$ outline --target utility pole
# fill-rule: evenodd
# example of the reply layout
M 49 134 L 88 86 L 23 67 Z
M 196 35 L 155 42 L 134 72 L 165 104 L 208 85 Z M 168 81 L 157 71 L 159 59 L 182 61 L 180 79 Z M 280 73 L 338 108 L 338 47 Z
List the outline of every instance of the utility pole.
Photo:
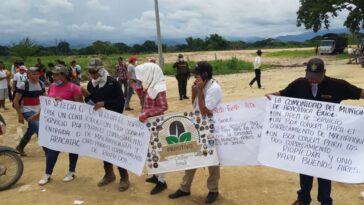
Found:
M 160 23 L 159 15 L 158 0 L 154 0 L 155 2 L 155 10 L 156 20 L 157 36 L 157 41 L 159 57 L 159 65 L 163 70 L 164 65 L 164 61 L 163 54 L 161 38 Z

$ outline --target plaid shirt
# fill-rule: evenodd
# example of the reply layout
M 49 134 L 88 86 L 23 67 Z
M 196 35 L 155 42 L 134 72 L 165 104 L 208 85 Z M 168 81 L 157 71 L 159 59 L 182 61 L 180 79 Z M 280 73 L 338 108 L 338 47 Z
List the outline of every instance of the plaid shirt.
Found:
M 115 76 L 119 78 L 119 80 L 127 80 L 127 68 L 126 64 L 123 63 L 122 65 L 116 64 L 115 69 Z
M 144 103 L 143 112 L 139 115 L 145 118 L 161 115 L 166 111 L 168 110 L 168 107 L 166 95 L 166 91 L 165 91 L 158 93 L 158 94 L 154 100 L 150 98 L 148 94 L 145 95 L 144 99 Z

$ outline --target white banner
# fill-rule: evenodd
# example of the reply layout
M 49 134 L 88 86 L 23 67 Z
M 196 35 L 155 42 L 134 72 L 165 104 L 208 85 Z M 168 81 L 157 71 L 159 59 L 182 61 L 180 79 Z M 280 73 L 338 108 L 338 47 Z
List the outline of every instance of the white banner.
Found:
M 220 162 L 221 165 L 228 166 L 251 165 L 259 165 L 258 156 L 260 140 L 263 124 L 267 99 L 264 97 L 233 102 L 220 105 L 214 110 L 215 134 L 216 145 Z
M 137 119 L 125 116 L 121 114 L 104 109 L 94 111 L 92 106 L 82 103 L 67 101 L 68 100 L 57 101 L 53 98 L 41 97 L 41 110 L 39 130 L 39 145 L 55 150 L 88 156 L 106 161 L 129 170 L 138 175 L 142 174 L 147 154 L 148 146 L 150 138 L 150 133 L 144 124 L 140 123 Z
M 259 160 L 262 164 L 273 167 L 304 174 L 337 181 L 349 183 L 364 183 L 364 165 L 363 161 L 364 151 L 364 109 L 358 107 L 315 101 L 281 97 L 272 97 L 272 100 L 267 103 L 267 114 L 264 121 Z
M 176 113 L 149 118 L 148 119 L 147 126 L 151 133 L 151 139 L 147 161 L 148 174 L 152 174 L 176 171 L 184 170 L 215 165 L 219 164 L 215 145 L 215 141 L 213 131 L 214 127 L 213 120 L 213 115 L 203 116 L 202 117 L 200 111 L 188 111 L 190 112 Z

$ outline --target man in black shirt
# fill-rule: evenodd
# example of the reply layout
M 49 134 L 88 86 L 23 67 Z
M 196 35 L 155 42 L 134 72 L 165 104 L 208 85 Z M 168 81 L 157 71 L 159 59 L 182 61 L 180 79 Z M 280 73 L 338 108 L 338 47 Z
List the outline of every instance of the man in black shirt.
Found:
M 89 62 L 88 69 L 91 78 L 87 85 L 87 89 L 81 88 L 82 93 L 85 97 L 85 101 L 89 104 L 94 105 L 94 109 L 96 110 L 103 107 L 108 110 L 110 110 L 119 113 L 123 113 L 124 103 L 124 96 L 120 85 L 114 77 L 109 76 L 100 59 L 94 59 Z M 101 180 L 97 184 L 100 188 L 112 182 L 116 179 L 113 169 L 113 165 L 111 163 L 104 161 L 104 168 L 105 174 Z M 118 167 L 119 173 L 121 178 L 119 185 L 119 191 L 123 192 L 128 189 L 130 184 L 129 180 L 129 176 L 127 170 L 121 167 Z
M 364 93 L 363 89 L 357 87 L 344 80 L 332 78 L 324 75 L 326 71 L 325 69 L 324 62 L 318 58 L 313 58 L 307 63 L 306 74 L 306 78 L 299 78 L 290 83 L 286 88 L 280 91 L 266 95 L 270 100 L 269 95 L 273 95 L 320 101 L 335 103 L 339 103 L 343 100 L 352 99 L 364 99 Z M 302 174 L 300 174 L 300 189 L 297 193 L 299 198 L 291 205 L 309 205 L 311 201 L 310 190 L 311 192 L 313 181 L 313 177 Z M 331 191 L 331 181 L 326 179 L 318 178 L 318 201 L 323 205 L 332 205 L 332 198 L 330 197 Z
M 184 59 L 182 54 L 179 54 L 178 57 L 178 61 L 174 63 L 173 68 L 177 69 L 176 70 L 176 78 L 178 82 L 178 86 L 179 92 L 180 100 L 185 99 L 189 99 L 186 94 L 186 92 L 187 82 L 190 77 L 190 72 L 188 64 Z

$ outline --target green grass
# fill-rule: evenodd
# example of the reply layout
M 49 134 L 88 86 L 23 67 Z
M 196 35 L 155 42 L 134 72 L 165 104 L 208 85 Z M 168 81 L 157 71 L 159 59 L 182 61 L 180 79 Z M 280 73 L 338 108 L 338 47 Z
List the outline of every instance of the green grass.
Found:
M 251 62 L 249 62 L 236 59 L 238 58 L 233 57 L 233 58 L 226 60 L 219 60 L 207 61 L 212 65 L 213 69 L 213 74 L 216 75 L 228 74 L 244 72 L 252 71 L 253 70 L 253 66 Z M 172 64 L 166 64 L 164 70 L 164 74 L 167 75 L 174 75 L 176 71 L 172 68 Z M 196 65 L 196 62 L 191 61 L 190 60 L 189 65 L 191 72 L 192 72 Z M 262 69 L 266 69 L 270 65 L 263 64 Z
M 289 50 L 279 51 L 271 52 L 263 54 L 263 55 L 267 57 L 284 58 L 306 58 L 310 57 L 315 56 L 315 52 L 312 48 L 312 50 Z
M 282 58 L 305 58 L 316 57 L 314 48 L 311 50 L 288 50 L 282 51 L 270 52 L 263 55 L 267 57 Z M 343 59 L 347 59 L 348 57 L 347 51 L 342 54 L 332 55 L 328 55 L 335 57 L 340 60 Z M 320 57 L 320 55 L 316 56 L 319 57 Z

